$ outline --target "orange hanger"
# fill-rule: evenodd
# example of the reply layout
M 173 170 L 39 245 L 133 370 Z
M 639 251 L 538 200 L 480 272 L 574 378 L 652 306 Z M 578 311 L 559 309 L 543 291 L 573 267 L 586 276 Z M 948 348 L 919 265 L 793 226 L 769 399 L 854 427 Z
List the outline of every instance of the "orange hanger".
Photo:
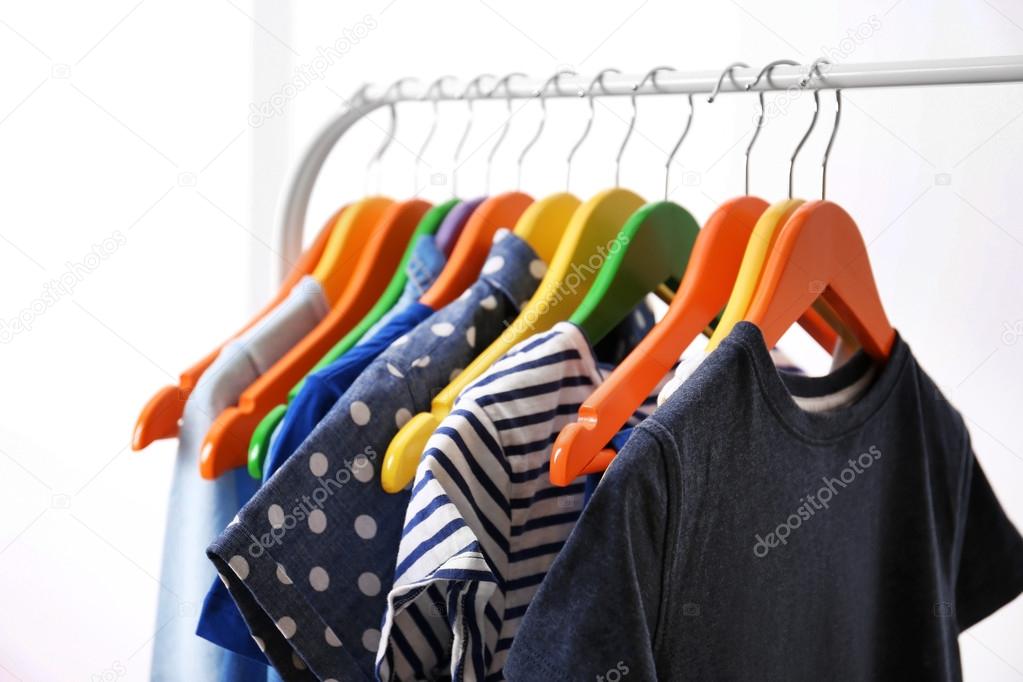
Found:
M 860 232 L 852 218 L 838 204 L 823 200 L 808 202 L 799 208 L 784 225 L 765 265 L 764 271 L 745 319 L 760 328 L 768 345 L 773 345 L 798 317 L 820 298 L 835 313 L 871 357 L 882 360 L 888 357 L 895 335 L 883 308 L 872 273 L 868 255 Z
M 513 228 L 519 217 L 533 201 L 530 196 L 520 192 L 506 192 L 486 199 L 471 215 L 441 273 L 431 286 L 420 298 L 420 302 L 435 310 L 439 310 L 462 294 L 478 277 L 490 248 L 495 233 L 502 227 Z
M 288 390 L 300 380 L 326 352 L 366 314 L 382 293 L 398 265 L 410 237 L 430 204 L 420 199 L 390 204 L 378 220 L 359 228 L 367 230 L 368 238 L 360 251 L 349 251 L 343 262 L 353 262 L 352 273 L 340 298 L 325 318 L 299 343 L 242 393 L 236 407 L 229 408 L 219 415 L 207 434 L 200 454 L 200 472 L 204 478 L 213 479 L 226 471 L 246 465 L 248 446 L 252 432 L 268 410 L 285 401 Z
M 555 441 L 550 464 L 550 479 L 555 485 L 567 486 L 582 473 L 602 471 L 614 455 L 613 451 L 602 451 L 664 376 L 673 367 L 684 350 L 719 314 L 729 297 L 753 227 L 768 205 L 763 199 L 745 196 L 724 203 L 713 213 L 695 241 L 683 279 L 664 317 L 600 386 L 584 401 L 579 411 L 579 420 L 564 427 Z
M 169 385 L 162 388 L 149 400 L 140 413 L 133 432 L 132 449 L 138 452 L 156 440 L 175 437 L 178 433 L 179 424 L 187 399 L 202 375 L 218 356 L 225 344 L 221 344 L 206 356 L 182 372 L 176 386 Z M 329 218 L 312 243 L 300 256 L 291 269 L 275 295 L 250 321 L 231 338 L 239 336 L 268 314 L 286 298 L 292 288 L 302 277 L 311 273 L 319 261 L 335 226 L 346 208 L 342 207 Z

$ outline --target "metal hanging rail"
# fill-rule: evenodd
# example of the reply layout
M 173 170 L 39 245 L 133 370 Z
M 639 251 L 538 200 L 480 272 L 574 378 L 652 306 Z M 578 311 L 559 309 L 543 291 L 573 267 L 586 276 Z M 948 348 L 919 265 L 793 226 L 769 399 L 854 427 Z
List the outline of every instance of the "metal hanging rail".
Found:
M 1023 56 L 852 64 L 822 65 L 816 76 L 805 83 L 810 65 L 780 66 L 747 90 L 760 71 L 760 67 L 736 68 L 720 84 L 720 93 L 772 91 L 875 88 L 988 84 L 1023 82 Z M 372 88 L 365 88 L 359 101 L 332 121 L 313 139 L 299 164 L 293 171 L 278 213 L 276 242 L 279 249 L 279 278 L 283 279 L 290 264 L 299 256 L 306 213 L 313 187 L 324 162 L 336 143 L 356 122 L 379 107 L 403 102 L 522 99 L 536 97 L 546 78 L 519 77 L 508 80 L 497 97 L 478 87 L 466 97 L 464 84 L 454 83 L 445 88 L 435 88 L 426 96 L 427 85 L 413 81 L 399 88 L 379 88 L 375 97 Z M 710 94 L 721 79 L 721 71 L 706 70 L 693 72 L 664 71 L 634 90 L 643 77 L 637 75 L 608 73 L 599 96 Z M 557 80 L 557 86 L 546 89 L 545 97 L 578 97 L 590 82 L 590 77 L 566 75 Z

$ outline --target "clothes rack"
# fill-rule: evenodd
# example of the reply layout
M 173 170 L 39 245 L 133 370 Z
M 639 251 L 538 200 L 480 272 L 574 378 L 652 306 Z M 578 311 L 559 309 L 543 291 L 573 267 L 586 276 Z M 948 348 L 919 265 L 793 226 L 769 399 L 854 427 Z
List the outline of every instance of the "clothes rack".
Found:
M 1023 82 L 1023 55 L 996 57 L 822 65 L 817 76 L 805 84 L 809 65 L 781 65 L 748 89 L 760 71 L 760 67 L 736 68 L 719 86 L 722 93 L 800 90 L 848 89 L 989 84 Z M 447 89 L 435 87 L 426 98 L 427 84 L 407 79 L 409 83 L 399 88 L 379 89 L 380 95 L 372 96 L 373 87 L 363 87 L 360 99 L 328 123 L 311 142 L 285 187 L 285 199 L 279 205 L 275 242 L 278 247 L 278 279 L 282 279 L 301 251 L 303 226 L 312 190 L 324 162 L 338 140 L 361 119 L 379 107 L 405 102 L 428 101 L 472 101 L 495 98 L 491 92 L 478 88 L 466 95 L 464 84 L 456 83 Z M 600 96 L 618 97 L 634 95 L 710 94 L 722 76 L 719 70 L 698 71 L 664 71 L 635 90 L 634 85 L 642 79 L 640 75 L 608 73 Z M 524 99 L 536 97 L 546 79 L 523 77 L 508 80 L 499 98 Z M 543 95 L 549 97 L 578 97 L 589 82 L 589 76 L 566 75 Z

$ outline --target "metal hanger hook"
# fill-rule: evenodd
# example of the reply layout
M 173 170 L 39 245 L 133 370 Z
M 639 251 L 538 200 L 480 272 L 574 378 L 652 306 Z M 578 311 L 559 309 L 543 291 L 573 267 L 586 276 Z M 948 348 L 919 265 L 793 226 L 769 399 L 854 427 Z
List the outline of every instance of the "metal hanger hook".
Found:
M 547 118 L 546 97 L 547 89 L 554 83 L 555 91 L 560 94 L 560 78 L 564 75 L 577 75 L 575 71 L 571 70 L 559 70 L 545 81 L 539 89 L 534 94 L 539 100 L 541 108 L 541 121 L 535 133 L 528 143 L 524 146 L 517 159 L 517 187 L 521 188 L 521 179 L 523 163 L 525 158 L 528 153 L 539 139 L 545 127 Z
M 595 117 L 594 99 L 593 88 L 599 84 L 604 93 L 608 93 L 603 83 L 604 76 L 608 73 L 621 73 L 620 69 L 612 68 L 607 68 L 599 72 L 591 81 L 585 90 L 578 92 L 579 96 L 588 98 L 590 115 L 585 127 L 582 135 L 569 151 L 566 160 L 566 191 L 568 191 L 570 184 L 572 161 L 575 154 L 589 134 Z
M 685 125 L 681 134 L 668 156 L 665 163 L 664 200 L 668 200 L 669 190 L 669 186 L 670 170 L 673 160 L 690 130 L 692 123 L 695 109 L 692 93 L 688 93 L 687 97 L 689 109 L 689 113 Z
M 454 80 L 454 76 L 446 75 L 437 79 L 430 84 L 422 97 L 422 101 L 431 101 L 433 112 L 433 119 L 427 135 L 419 149 L 415 158 L 414 173 L 414 184 L 418 189 L 419 171 L 425 153 L 436 132 L 439 122 L 439 96 L 443 94 L 443 82 L 446 80 Z
M 468 117 L 465 129 L 455 149 L 453 160 L 452 177 L 452 197 L 457 196 L 457 177 L 461 155 L 464 145 L 467 140 L 474 121 L 473 100 L 468 98 L 469 94 L 474 88 L 479 95 L 483 94 L 480 84 L 483 79 L 488 78 L 494 78 L 493 74 L 480 74 L 469 82 L 459 98 L 466 100 Z
M 397 123 L 396 106 L 394 102 L 387 103 L 390 113 L 390 124 L 385 139 L 367 165 L 366 172 L 367 183 L 371 175 L 371 170 L 376 168 L 376 192 L 379 193 L 381 182 L 379 168 L 383 155 L 393 142 L 396 133 Z M 381 96 L 381 100 L 387 100 L 393 91 L 397 91 L 400 97 L 402 83 L 419 80 L 412 77 L 404 77 L 393 82 Z M 361 97 L 365 98 L 365 87 L 356 93 Z
M 790 158 L 789 178 L 788 187 L 788 199 L 793 198 L 794 166 L 797 157 L 817 124 L 820 108 L 820 95 L 819 90 L 815 89 L 813 93 L 815 107 L 812 119 L 809 127 L 799 142 Z M 801 88 L 805 88 L 811 80 L 815 72 L 819 73 L 819 64 L 824 63 L 830 64 L 829 61 L 823 58 L 818 58 L 811 65 L 806 76 L 801 80 L 799 84 Z
M 510 79 L 514 77 L 527 77 L 524 73 L 518 72 L 514 72 L 506 75 L 499 80 L 491 91 L 484 96 L 490 99 L 503 85 L 506 93 L 506 103 L 507 117 L 499 135 L 487 157 L 486 162 L 486 168 L 485 181 L 486 193 L 490 194 L 490 185 L 492 162 L 498 149 L 506 137 L 509 129 L 511 120 L 513 116 L 512 111 L 512 98 L 509 83 Z
M 749 195 L 750 161 L 751 151 L 762 129 L 765 115 L 765 108 L 764 91 L 759 91 L 758 95 L 759 113 L 753 134 L 745 152 L 745 194 Z M 766 65 L 760 72 L 755 79 L 745 86 L 745 90 L 749 90 L 753 87 L 766 75 L 769 83 L 770 81 L 770 73 L 776 66 L 783 65 L 799 66 L 798 62 L 786 59 L 782 59 L 773 61 Z
M 632 113 L 626 133 L 623 139 L 615 159 L 615 187 L 620 187 L 620 174 L 621 160 L 628 142 L 634 130 L 637 117 L 638 109 L 636 100 L 637 92 L 649 79 L 657 90 L 656 74 L 662 71 L 675 71 L 674 67 L 666 66 L 660 66 L 652 69 L 647 72 L 638 83 L 633 86 L 630 98 Z
M 826 199 L 826 187 L 828 163 L 840 124 L 842 105 L 841 89 L 835 89 L 836 107 L 833 129 L 828 141 L 821 163 L 822 168 L 821 185 L 821 200 Z M 821 68 L 821 64 L 830 66 L 831 62 L 824 58 L 818 58 L 811 65 L 806 75 L 800 83 L 801 88 L 808 86 L 815 75 L 822 80 L 825 76 Z M 819 91 L 815 89 L 815 96 Z
M 738 88 L 739 84 L 735 79 L 733 72 L 737 67 L 749 68 L 749 64 L 739 61 L 730 64 L 724 69 L 719 77 L 713 90 L 707 100 L 708 103 L 713 103 L 720 92 L 724 79 L 727 76 L 734 86 Z

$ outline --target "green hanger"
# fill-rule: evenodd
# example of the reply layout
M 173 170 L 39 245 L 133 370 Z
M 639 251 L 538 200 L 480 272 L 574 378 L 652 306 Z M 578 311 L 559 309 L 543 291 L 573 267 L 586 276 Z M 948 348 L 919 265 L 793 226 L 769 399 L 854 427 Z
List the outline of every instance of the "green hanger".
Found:
M 451 199 L 430 209 L 422 218 L 411 238 L 395 273 L 380 299 L 359 323 L 346 335 L 316 364 L 311 373 L 330 365 L 358 343 L 369 329 L 391 310 L 402 293 L 407 282 L 406 266 L 421 235 L 434 235 L 450 210 L 458 203 L 458 199 Z M 262 480 L 264 462 L 269 451 L 271 435 L 283 419 L 287 409 L 286 405 L 278 405 L 269 411 L 255 429 L 251 438 L 248 453 L 248 472 L 256 480 Z M 288 393 L 288 401 L 293 400 L 304 384 L 304 378 Z
M 591 288 L 569 320 L 582 329 L 591 343 L 596 344 L 619 323 L 624 320 L 646 295 L 654 291 L 662 284 L 680 280 L 699 230 L 699 224 L 687 210 L 672 202 L 663 201 L 645 205 L 633 214 L 620 231 L 616 240 L 617 248 L 612 247 Z
M 693 102 L 690 94 L 688 119 L 680 137 L 665 162 L 665 200 L 645 205 L 633 214 L 619 232 L 615 242 L 619 248 L 608 248 L 609 254 L 590 290 L 569 320 L 583 330 L 591 343 L 595 344 L 630 314 L 643 297 L 665 284 L 677 286 L 685 270 L 692 248 L 699 233 L 699 225 L 692 215 L 678 204 L 666 200 L 669 192 L 669 174 L 672 160 L 690 130 L 693 116 Z M 632 94 L 632 115 L 627 132 L 616 158 L 616 186 L 618 183 L 621 158 L 634 128 L 637 114 L 636 97 Z M 656 73 L 670 67 L 657 67 L 648 72 L 633 89 L 634 93 L 649 79 L 655 80 Z

